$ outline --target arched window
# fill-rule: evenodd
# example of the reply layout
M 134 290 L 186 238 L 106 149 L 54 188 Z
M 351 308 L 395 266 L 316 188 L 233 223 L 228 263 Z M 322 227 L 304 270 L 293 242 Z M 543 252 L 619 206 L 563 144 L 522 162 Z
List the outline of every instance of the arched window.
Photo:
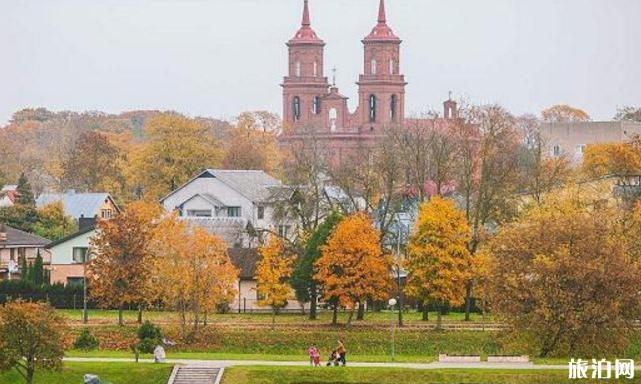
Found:
M 298 60 L 295 64 L 295 75 L 296 77 L 300 77 L 301 75 L 301 64 Z
M 313 76 L 316 77 L 318 76 L 318 65 L 316 61 L 315 61 L 313 65 Z
M 391 75 L 395 74 L 395 64 L 394 59 L 390 59 L 390 65 L 389 72 Z
M 376 107 L 377 101 L 376 96 L 372 94 L 372 95 L 369 96 L 369 121 L 371 122 L 375 122 L 376 120 Z
M 293 99 L 293 103 L 292 107 L 293 111 L 293 117 L 294 121 L 298 121 L 300 118 L 300 113 L 301 109 L 300 102 L 300 98 L 297 96 L 296 95 Z
M 329 110 L 330 130 L 330 131 L 334 132 L 336 130 L 337 126 L 337 121 L 338 115 L 337 110 L 336 108 L 332 108 Z
M 313 100 L 312 107 L 312 112 L 317 115 L 321 113 L 321 99 L 319 96 L 315 96 Z
M 392 95 L 390 101 L 390 119 L 391 121 L 395 121 L 396 120 L 397 112 L 397 103 L 398 105 L 397 95 Z
M 376 59 L 372 59 L 371 62 L 371 73 L 372 75 L 376 75 L 377 71 L 377 63 Z

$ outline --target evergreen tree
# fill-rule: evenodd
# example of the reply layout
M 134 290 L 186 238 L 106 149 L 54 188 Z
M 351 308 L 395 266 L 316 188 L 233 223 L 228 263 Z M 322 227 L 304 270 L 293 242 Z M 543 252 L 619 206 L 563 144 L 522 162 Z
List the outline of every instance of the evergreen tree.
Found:
M 295 266 L 291 279 L 291 284 L 295 291 L 297 299 L 301 302 L 310 302 L 310 309 L 309 318 L 315 321 L 317 313 L 317 303 L 320 292 L 317 281 L 313 277 L 315 273 L 314 264 L 321 256 L 322 248 L 326 243 L 334 228 L 340 221 L 342 217 L 339 213 L 333 211 L 317 228 L 307 242 L 304 252 L 298 260 Z
M 44 276 L 44 270 L 43 259 L 38 249 L 37 254 L 35 261 L 32 266 L 31 269 L 30 277 L 35 286 L 39 287 L 43 285 L 45 281 Z
M 16 202 L 19 204 L 35 207 L 36 204 L 32 188 L 27 178 L 24 173 L 21 173 L 18 181 L 17 188 L 18 196 Z
M 30 267 L 27 262 L 26 257 L 21 257 L 19 261 L 20 263 L 20 268 L 21 280 L 23 281 L 30 282 L 31 280 L 31 271 Z

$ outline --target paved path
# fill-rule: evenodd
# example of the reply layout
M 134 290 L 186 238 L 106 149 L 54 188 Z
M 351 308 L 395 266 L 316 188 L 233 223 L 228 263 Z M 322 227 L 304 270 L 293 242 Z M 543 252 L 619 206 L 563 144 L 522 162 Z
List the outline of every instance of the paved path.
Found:
M 532 363 L 489 363 L 485 362 L 477 363 L 441 363 L 437 362 L 429 363 L 399 363 L 367 362 L 348 362 L 348 366 L 353 367 L 380 367 L 395 368 L 418 369 L 451 369 L 455 368 L 464 369 L 496 369 L 519 370 L 541 369 L 564 370 L 568 369 L 568 365 L 536 365 Z M 203 360 L 181 359 L 167 359 L 167 364 L 177 364 L 194 366 L 213 367 L 219 368 L 223 367 L 238 366 L 309 366 L 309 363 L 305 361 L 295 361 L 290 362 L 280 361 L 242 360 Z M 66 357 L 63 361 L 76 362 L 133 362 L 136 360 L 129 358 L 98 358 Z M 153 363 L 153 359 L 140 359 L 139 362 L 144 363 Z

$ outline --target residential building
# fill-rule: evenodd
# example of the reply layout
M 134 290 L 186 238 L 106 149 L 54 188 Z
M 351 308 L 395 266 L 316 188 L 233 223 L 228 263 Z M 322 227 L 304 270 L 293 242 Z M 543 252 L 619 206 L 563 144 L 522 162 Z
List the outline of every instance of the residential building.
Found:
M 207 169 L 161 199 L 161 203 L 168 212 L 176 211 L 181 219 L 188 220 L 190 224 L 199 225 L 220 236 L 231 246 L 249 246 L 251 241 L 248 230 L 277 232 L 287 236 L 291 235 L 293 230 L 290 223 L 280 221 L 275 216 L 275 203 L 273 196 L 284 187 L 278 180 L 263 171 L 253 170 L 227 170 Z
M 541 128 L 541 136 L 548 147 L 550 155 L 557 157 L 563 155 L 576 162 L 580 161 L 587 145 L 594 144 L 616 142 L 624 142 L 641 134 L 641 123 L 625 121 L 620 121 L 598 122 L 589 121 L 585 122 L 566 122 L 542 123 Z
M 51 203 L 58 202 L 62 202 L 66 214 L 77 220 L 84 218 L 89 218 L 110 219 L 118 213 L 119 209 L 112 197 L 107 193 L 78 193 L 71 190 L 64 193 L 49 193 L 41 194 L 36 200 L 36 204 L 38 208 Z
M 29 264 L 34 262 L 38 254 L 40 254 L 45 265 L 49 264 L 50 260 L 49 253 L 44 247 L 51 242 L 49 240 L 11 227 L 5 224 L 0 223 L 0 279 L 13 279 L 20 278 L 22 272 L 19 268 L 23 259 Z
M 13 206 L 19 194 L 17 191 L 17 185 L 4 185 L 0 191 L 0 208 Z
M 86 262 L 90 260 L 90 239 L 96 235 L 96 229 L 94 225 L 86 225 L 77 232 L 56 241 L 50 243 L 46 247 L 50 254 L 50 264 L 48 268 L 50 272 L 50 283 L 62 283 L 68 285 L 82 285 L 84 281 Z

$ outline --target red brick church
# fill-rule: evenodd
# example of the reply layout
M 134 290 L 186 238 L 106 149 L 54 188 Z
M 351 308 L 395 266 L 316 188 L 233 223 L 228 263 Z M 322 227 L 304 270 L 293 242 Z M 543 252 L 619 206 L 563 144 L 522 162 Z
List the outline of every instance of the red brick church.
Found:
M 380 0 L 377 23 L 371 31 L 362 41 L 364 48 L 364 69 L 358 80 L 358 106 L 354 112 L 349 111 L 346 98 L 335 85 L 329 83 L 324 71 L 324 51 L 325 43 L 312 28 L 308 0 L 305 0 L 301 26 L 292 39 L 287 42 L 289 59 L 288 64 L 289 68 L 282 84 L 283 92 L 283 133 L 280 137 L 281 144 L 298 140 L 312 128 L 318 138 L 326 142 L 338 150 L 373 141 L 382 137 L 386 128 L 390 126 L 403 126 L 408 124 L 405 118 L 405 87 L 407 83 L 401 71 L 400 49 L 402 41 L 387 24 L 387 20 L 384 0 Z M 449 100 L 444 103 L 444 119 L 457 118 L 456 102 Z

